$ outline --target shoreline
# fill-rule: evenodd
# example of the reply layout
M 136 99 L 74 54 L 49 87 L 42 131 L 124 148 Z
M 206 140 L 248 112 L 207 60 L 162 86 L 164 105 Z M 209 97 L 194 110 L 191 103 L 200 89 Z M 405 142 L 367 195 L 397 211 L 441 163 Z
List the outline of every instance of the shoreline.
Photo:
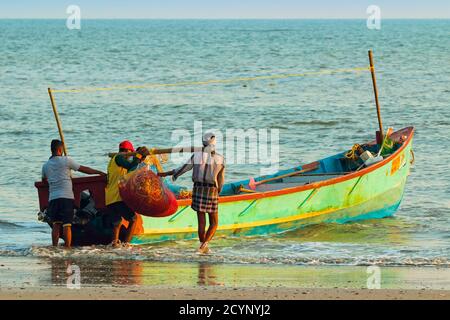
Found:
M 344 266 L 254 265 L 158 262 L 131 260 L 115 260 L 59 258 L 15 257 L 0 257 L 0 300 L 30 299 L 95 300 L 99 299 L 140 300 L 154 299 L 169 300 L 210 300 L 214 299 L 233 300 L 315 300 L 319 299 L 334 300 L 374 300 L 421 299 L 450 300 L 450 268 L 436 267 L 386 267 Z M 79 289 L 71 287 L 71 283 L 76 283 L 75 270 L 79 270 Z M 378 281 L 374 276 L 379 275 Z

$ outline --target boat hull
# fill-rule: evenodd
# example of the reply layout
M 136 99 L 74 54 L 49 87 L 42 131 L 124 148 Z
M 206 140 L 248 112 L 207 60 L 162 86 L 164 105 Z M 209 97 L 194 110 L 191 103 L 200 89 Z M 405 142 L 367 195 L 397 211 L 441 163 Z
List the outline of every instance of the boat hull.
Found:
M 364 219 L 381 218 L 393 215 L 400 205 L 403 195 L 406 181 L 413 158 L 412 149 L 413 128 L 405 128 L 395 133 L 396 137 L 407 136 L 407 140 L 396 152 L 381 162 L 359 171 L 343 176 L 302 186 L 293 187 L 280 190 L 233 196 L 221 197 L 219 201 L 219 224 L 217 235 L 230 235 L 249 236 L 264 235 L 284 232 L 311 224 L 336 222 L 341 223 Z M 132 242 L 138 244 L 170 240 L 185 239 L 191 239 L 197 237 L 197 217 L 188 200 L 179 200 L 179 209 L 173 216 L 162 218 L 153 218 L 143 217 L 143 233 L 135 236 Z

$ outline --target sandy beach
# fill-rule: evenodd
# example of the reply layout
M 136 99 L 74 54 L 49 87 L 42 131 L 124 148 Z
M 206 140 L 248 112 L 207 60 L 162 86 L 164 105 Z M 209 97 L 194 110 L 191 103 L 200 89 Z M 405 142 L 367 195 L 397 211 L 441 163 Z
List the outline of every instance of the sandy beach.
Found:
M 389 289 L 374 290 L 362 289 L 341 289 L 281 288 L 229 288 L 223 287 L 219 288 L 213 287 L 194 288 L 172 287 L 167 288 L 157 287 L 141 287 L 127 286 L 123 287 L 104 287 L 100 288 L 90 287 L 79 289 L 55 288 L 49 287 L 31 288 L 0 288 L 0 300 L 15 300 L 19 299 L 32 300 L 111 300 L 214 300 L 218 299 L 222 300 L 412 300 L 448 300 L 450 296 L 450 290 L 411 290 Z
M 344 299 L 361 300 L 434 299 L 450 299 L 450 280 L 448 268 L 425 267 L 380 267 L 380 289 L 368 289 L 368 269 L 364 266 L 303 266 L 179 263 L 123 260 L 114 260 L 110 261 L 75 258 L 33 258 L 9 257 L 0 259 L 0 299 L 81 299 L 85 300 L 108 299 L 129 300 L 127 299 L 152 300 L 158 299 L 167 300 L 179 299 L 194 300 L 209 300 L 214 299 L 237 300 L 245 299 L 258 300 L 288 300 L 323 299 L 340 300 Z M 80 271 L 79 289 L 70 285 L 74 283 L 73 272 L 77 267 Z

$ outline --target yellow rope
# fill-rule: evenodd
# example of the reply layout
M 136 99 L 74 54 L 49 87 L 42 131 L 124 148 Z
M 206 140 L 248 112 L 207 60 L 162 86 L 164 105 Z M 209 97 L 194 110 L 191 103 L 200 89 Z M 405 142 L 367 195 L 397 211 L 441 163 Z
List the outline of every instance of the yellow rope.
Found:
M 293 74 L 282 74 L 262 76 L 248 77 L 225 79 L 219 79 L 203 81 L 184 82 L 160 84 L 156 83 L 152 84 L 130 85 L 126 85 L 106 87 L 87 87 L 76 89 L 70 89 L 52 90 L 53 93 L 70 93 L 93 92 L 104 91 L 123 90 L 136 89 L 153 88 L 164 87 L 187 86 L 230 83 L 239 82 L 263 80 L 278 79 L 319 75 L 326 75 L 338 73 L 346 73 L 358 71 L 370 70 L 370 67 L 359 67 L 355 68 L 326 70 Z
M 364 152 L 364 150 L 359 144 L 355 144 L 352 148 L 352 149 L 348 151 L 345 155 L 345 157 L 354 161 L 356 161 L 357 160 L 359 156 L 358 153 L 360 154 Z

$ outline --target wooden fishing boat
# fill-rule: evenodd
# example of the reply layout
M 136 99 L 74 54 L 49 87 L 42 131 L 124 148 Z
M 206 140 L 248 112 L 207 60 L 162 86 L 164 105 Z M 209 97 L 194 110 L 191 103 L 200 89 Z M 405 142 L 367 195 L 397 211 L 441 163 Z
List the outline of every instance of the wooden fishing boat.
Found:
M 387 217 L 395 213 L 402 199 L 407 178 L 414 158 L 412 148 L 414 128 L 408 127 L 384 136 L 381 120 L 372 55 L 369 51 L 370 67 L 372 76 L 379 127 L 375 140 L 362 145 L 362 151 L 369 151 L 373 154 L 380 153 L 388 136 L 394 147 L 379 161 L 369 165 L 351 166 L 344 151 L 312 163 L 302 165 L 271 175 L 229 183 L 224 186 L 219 198 L 219 220 L 218 235 L 239 235 L 252 236 L 284 232 L 307 225 L 328 222 L 343 223 L 357 220 Z M 76 206 L 82 211 L 83 207 L 81 193 L 87 194 L 97 210 L 94 216 L 86 219 L 80 218 L 80 222 L 73 225 L 73 245 L 104 244 L 111 242 L 112 226 L 105 211 L 105 194 L 106 178 L 96 176 L 73 178 L 73 185 Z M 178 199 L 178 212 L 171 216 L 162 218 L 139 217 L 139 224 L 132 242 L 138 244 L 169 240 L 195 238 L 197 234 L 197 216 L 190 207 L 191 199 Z M 41 212 L 45 212 L 48 202 L 48 186 L 46 182 L 35 182 L 38 192 Z M 61 139 L 64 143 L 61 125 L 51 89 L 48 90 Z
M 241 235 L 252 236 L 283 232 L 311 224 L 330 222 L 343 223 L 357 220 L 387 217 L 395 213 L 400 204 L 413 158 L 412 145 L 414 130 L 411 126 L 393 133 L 390 137 L 398 146 L 396 150 L 380 162 L 356 171 L 347 172 L 344 163 L 345 151 L 309 164 L 302 165 L 270 175 L 256 178 L 255 182 L 271 179 L 271 181 L 257 186 L 255 191 L 250 193 L 239 191 L 249 189 L 250 179 L 226 184 L 219 199 L 220 224 L 218 228 L 218 235 Z M 178 211 L 172 216 L 161 218 L 141 217 L 139 230 L 133 239 L 133 243 L 146 243 L 158 241 L 195 238 L 197 230 L 197 218 L 195 213 L 190 207 L 191 199 L 180 199 Z M 74 190 L 76 197 L 76 203 L 80 205 L 80 193 L 88 189 L 100 212 L 105 209 L 104 200 L 104 189 L 106 182 L 103 177 L 79 177 L 73 179 Z M 107 222 L 86 226 L 82 232 L 74 232 L 74 244 L 108 243 L 110 236 Z M 41 211 L 45 210 L 48 199 L 48 185 L 44 182 L 36 182 L 39 193 Z M 365 149 L 376 152 L 381 146 L 373 141 L 363 145 Z
M 284 175 L 307 168 L 314 169 L 303 175 L 301 174 L 275 180 L 269 183 L 258 185 L 254 193 L 233 194 L 241 186 L 248 188 L 249 180 L 235 182 L 225 185 L 219 201 L 220 224 L 218 228 L 218 234 L 237 235 L 263 235 L 288 231 L 309 224 L 329 222 L 343 223 L 356 220 L 387 217 L 395 213 L 400 204 L 412 160 L 412 144 L 414 129 L 410 127 L 392 133 L 392 139 L 398 143 L 400 148 L 380 162 L 363 169 L 345 174 L 341 159 L 345 158 L 345 153 L 340 153 L 313 163 L 300 166 L 268 176 L 255 179 L 257 181 Z M 191 238 L 196 237 L 197 227 L 197 218 L 195 213 L 190 207 L 190 200 L 178 200 L 179 210 L 172 216 L 159 219 L 143 217 L 143 233 L 134 237 L 134 243 Z M 369 149 L 376 149 L 380 146 L 374 141 L 366 144 Z

